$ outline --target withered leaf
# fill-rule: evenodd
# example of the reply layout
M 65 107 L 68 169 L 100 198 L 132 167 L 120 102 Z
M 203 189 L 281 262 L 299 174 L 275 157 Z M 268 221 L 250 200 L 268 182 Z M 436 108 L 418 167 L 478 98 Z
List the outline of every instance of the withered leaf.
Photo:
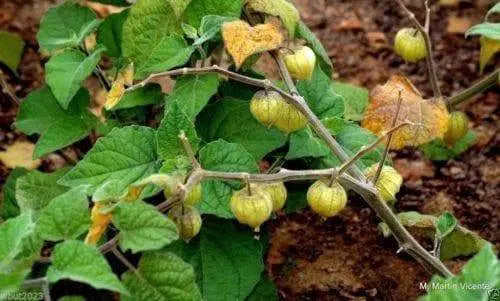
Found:
M 32 159 L 35 146 L 33 143 L 26 141 L 16 141 L 13 145 L 7 146 L 6 151 L 0 151 L 0 160 L 3 164 L 9 168 L 22 167 L 29 169 L 35 169 L 41 164 L 41 160 L 38 159 L 34 160 Z
M 236 21 L 224 23 L 222 27 L 222 34 L 226 49 L 233 58 L 237 69 L 242 65 L 246 58 L 247 58 L 253 54 L 275 49 L 279 47 L 283 41 L 283 37 L 277 26 L 271 23 L 261 24 L 251 27 L 248 23 L 238 20 Z
M 362 126 L 379 136 L 391 129 L 393 121 L 397 111 L 399 91 L 401 91 L 402 102 L 397 124 L 409 121 L 410 125 L 405 126 L 394 132 L 391 147 L 393 149 L 400 149 L 406 146 L 417 146 L 428 142 L 437 138 L 442 138 L 447 129 L 449 116 L 446 106 L 443 100 L 439 99 L 424 99 L 419 92 L 407 78 L 399 75 L 394 75 L 384 85 L 380 85 L 374 88 L 370 94 L 370 102 L 366 111 L 362 122 Z

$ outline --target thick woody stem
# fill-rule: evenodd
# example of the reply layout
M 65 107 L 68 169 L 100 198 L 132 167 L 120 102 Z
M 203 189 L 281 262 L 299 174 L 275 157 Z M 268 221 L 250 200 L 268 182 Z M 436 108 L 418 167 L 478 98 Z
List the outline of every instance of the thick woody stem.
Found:
M 433 91 L 434 97 L 438 99 L 442 97 L 441 91 L 439 85 L 435 64 L 433 57 L 432 43 L 430 37 L 429 31 L 427 23 L 429 23 L 430 15 L 430 9 L 426 2 L 426 25 L 424 26 L 416 19 L 415 14 L 408 9 L 401 0 L 396 0 L 396 1 L 417 29 L 419 31 L 420 31 L 424 38 L 427 54 L 426 58 L 427 66 L 429 77 Z

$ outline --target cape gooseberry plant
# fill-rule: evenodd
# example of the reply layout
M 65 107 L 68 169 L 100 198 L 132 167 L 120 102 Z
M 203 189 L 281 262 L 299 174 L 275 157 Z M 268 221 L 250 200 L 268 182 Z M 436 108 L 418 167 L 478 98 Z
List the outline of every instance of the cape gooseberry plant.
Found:
M 414 212 L 396 212 L 393 207 L 403 180 L 387 157 L 388 150 L 419 146 L 432 159 L 446 160 L 466 149 L 475 138 L 468 128 L 465 114 L 455 111 L 456 104 L 498 83 L 498 69 L 468 89 L 448 98 L 440 93 L 429 36 L 429 7 L 423 26 L 400 1 L 395 1 L 412 21 L 413 28 L 401 30 L 396 36 L 395 51 L 411 63 L 425 58 L 434 95 L 426 100 L 405 76 L 397 75 L 371 91 L 331 80 L 333 67 L 320 42 L 300 20 L 296 7 L 284 0 L 137 0 L 100 0 L 124 9 L 101 20 L 91 9 L 70 0 L 48 10 L 41 22 L 37 38 L 42 52 L 47 55 L 46 85 L 28 95 L 21 103 L 15 127 L 28 135 L 39 135 L 34 154 L 35 159 L 68 147 L 90 135 L 99 137 L 80 160 L 52 173 L 14 169 L 4 187 L 0 232 L 0 299 L 23 290 L 41 290 L 49 300 L 51 287 L 63 278 L 120 294 L 122 300 L 274 300 L 278 294 L 264 271 L 263 257 L 268 243 L 265 225 L 277 212 L 289 213 L 308 206 L 325 219 L 342 212 L 352 195 L 359 194 L 380 218 L 380 234 L 394 237 L 401 248 L 394 253 L 405 251 L 434 275 L 422 300 L 485 300 L 500 284 L 500 266 L 490 244 L 464 227 L 448 212 L 435 217 Z M 106 101 L 98 115 L 89 111 L 90 92 L 81 84 L 93 75 L 107 92 Z M 277 66 L 280 78 L 272 81 L 253 67 L 257 58 L 270 54 Z M 488 22 L 474 27 L 469 34 L 478 34 L 499 44 L 498 24 Z M 442 260 L 477 254 L 457 275 L 453 275 Z M 422 228 L 434 245 L 433 251 L 422 247 L 406 228 Z M 105 255 L 110 252 L 128 271 L 117 275 L 111 268 Z M 156 82 L 170 76 L 176 83 L 167 95 Z M 113 65 L 103 70 L 99 62 L 106 57 Z M 259 168 L 258 161 L 271 163 L 270 168 Z M 500 11 L 498 4 L 488 14 Z

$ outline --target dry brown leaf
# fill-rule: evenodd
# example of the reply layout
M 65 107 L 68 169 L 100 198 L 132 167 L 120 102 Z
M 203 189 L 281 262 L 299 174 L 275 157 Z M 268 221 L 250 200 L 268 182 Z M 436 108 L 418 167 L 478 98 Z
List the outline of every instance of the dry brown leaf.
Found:
M 279 47 L 283 41 L 283 37 L 277 26 L 271 23 L 261 24 L 251 27 L 248 23 L 238 20 L 232 22 L 224 23 L 222 29 L 222 33 L 225 45 L 229 53 L 233 58 L 237 69 L 241 66 L 246 59 L 253 54 L 275 49 Z
M 26 141 L 16 141 L 14 144 L 7 146 L 6 151 L 0 151 L 0 161 L 9 168 L 22 167 L 29 169 L 35 169 L 41 164 L 41 160 L 38 159 L 34 160 L 32 158 L 35 147 L 33 143 Z
M 451 16 L 449 17 L 448 18 L 448 23 L 446 31 L 449 33 L 456 34 L 463 34 L 471 27 L 472 23 L 470 19 L 462 17 Z
M 362 126 L 379 136 L 391 128 L 397 110 L 399 90 L 400 90 L 402 99 L 400 112 L 397 123 L 408 121 L 411 125 L 403 127 L 394 132 L 391 147 L 393 149 L 400 149 L 406 146 L 417 146 L 428 142 L 437 138 L 442 138 L 447 129 L 449 116 L 446 106 L 442 100 L 431 100 L 423 99 L 419 92 L 405 76 L 394 75 L 384 85 L 380 85 L 374 88 L 370 94 L 370 102 L 366 111 L 362 122 Z

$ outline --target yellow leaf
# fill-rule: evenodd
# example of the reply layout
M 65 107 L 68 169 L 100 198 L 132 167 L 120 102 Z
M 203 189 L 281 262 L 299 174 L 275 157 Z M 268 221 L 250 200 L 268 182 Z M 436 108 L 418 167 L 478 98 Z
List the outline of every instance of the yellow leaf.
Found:
M 113 84 L 110 91 L 108 93 L 105 104 L 104 106 L 106 110 L 110 110 L 111 109 L 118 104 L 122 97 L 125 91 L 124 83 L 124 79 L 122 78 L 118 78 Z
M 3 164 L 9 168 L 22 167 L 29 169 L 34 169 L 38 167 L 41 163 L 40 159 L 34 160 L 32 159 L 35 146 L 33 143 L 26 141 L 16 141 L 15 143 L 6 147 L 6 151 L 0 151 L 0 160 Z
M 246 58 L 247 58 L 253 54 L 278 48 L 281 44 L 283 40 L 283 37 L 276 25 L 270 23 L 262 24 L 252 27 L 247 23 L 243 21 L 238 20 L 232 22 L 224 23 L 222 29 L 222 33 L 225 45 L 229 53 L 233 58 L 237 69 L 242 65 Z
M 487 38 L 489 37 L 482 36 L 480 39 L 481 48 L 480 51 L 480 72 L 482 73 L 484 69 L 484 68 L 490 59 L 498 52 L 500 52 L 500 40 L 493 39 Z
M 134 72 L 134 64 L 132 63 L 130 63 L 118 73 L 117 80 L 119 80 L 123 81 L 124 85 L 129 86 L 130 86 L 133 84 Z
M 105 205 L 98 203 L 96 203 L 91 211 L 91 225 L 88 233 L 85 239 L 85 243 L 91 245 L 96 245 L 100 239 L 107 229 L 108 225 L 111 223 L 112 215 L 111 213 L 103 213 L 103 209 L 105 209 Z
M 280 17 L 284 26 L 287 30 L 291 38 L 293 38 L 296 26 L 300 18 L 299 14 L 297 10 L 294 5 L 286 0 L 248 0 L 248 6 L 256 11 L 265 13 L 271 15 Z
M 391 147 L 393 149 L 400 149 L 406 146 L 417 146 L 428 142 L 437 138 L 442 138 L 447 129 L 449 116 L 445 103 L 441 100 L 431 100 L 423 99 L 420 93 L 406 77 L 397 75 L 391 77 L 386 84 L 374 88 L 370 94 L 370 102 L 366 111 L 362 122 L 362 126 L 379 136 L 390 129 L 397 111 L 399 90 L 401 92 L 402 102 L 397 124 L 404 122 L 410 122 L 410 126 L 405 126 L 394 132 Z

